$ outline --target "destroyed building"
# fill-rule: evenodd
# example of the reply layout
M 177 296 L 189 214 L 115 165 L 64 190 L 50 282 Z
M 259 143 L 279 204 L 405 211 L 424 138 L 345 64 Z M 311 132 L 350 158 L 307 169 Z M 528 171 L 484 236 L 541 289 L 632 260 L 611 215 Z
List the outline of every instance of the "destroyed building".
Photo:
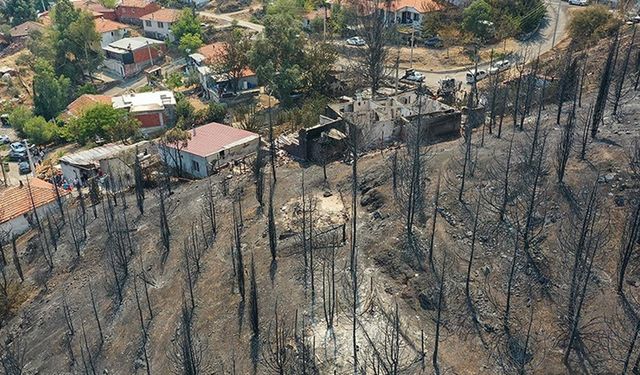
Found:
M 333 159 L 325 153 L 336 154 L 344 149 L 343 140 L 356 128 L 358 133 L 359 150 L 381 147 L 392 142 L 406 141 L 409 127 L 417 124 L 419 117 L 424 128 L 424 142 L 444 137 L 458 136 L 460 132 L 461 112 L 454 108 L 438 101 L 419 94 L 415 91 L 409 91 L 393 96 L 371 99 L 360 96 L 354 98 L 344 97 L 341 102 L 329 104 L 325 110 L 325 114 L 321 116 L 318 124 L 312 127 L 300 130 L 296 139 L 286 139 L 282 141 L 283 148 L 295 156 L 304 160 L 317 160 L 320 153 L 318 149 L 326 150 L 323 158 Z

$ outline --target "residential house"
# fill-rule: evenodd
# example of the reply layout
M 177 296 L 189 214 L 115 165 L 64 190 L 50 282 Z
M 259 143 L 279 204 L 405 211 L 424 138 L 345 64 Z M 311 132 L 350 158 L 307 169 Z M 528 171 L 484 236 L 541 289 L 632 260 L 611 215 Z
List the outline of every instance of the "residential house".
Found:
M 114 21 L 117 19 L 115 9 L 108 8 L 103 5 L 97 0 L 75 0 L 77 1 L 72 1 L 72 5 L 77 9 L 87 11 L 93 14 L 95 18 L 102 18 Z
M 159 145 L 160 156 L 170 167 L 183 170 L 182 172 L 196 178 L 203 178 L 212 174 L 218 169 L 231 163 L 240 161 L 254 154 L 260 145 L 260 135 L 251 132 L 218 123 L 210 123 L 190 130 L 191 138 L 188 142 L 186 147 L 178 149 L 169 145 Z
M 109 178 L 109 188 L 117 191 L 121 188 L 131 187 L 134 183 L 134 177 L 133 168 L 136 152 L 140 153 L 140 158 L 143 163 L 143 167 L 148 164 L 148 160 L 152 155 L 156 155 L 157 151 L 152 143 L 148 141 L 143 141 L 138 143 L 127 145 L 119 143 L 108 144 L 81 151 L 65 155 L 60 158 L 60 165 L 64 179 L 71 182 L 77 179 L 81 184 L 85 184 L 88 179 L 96 177 L 105 177 Z
M 388 22 L 413 25 L 418 28 L 421 27 L 424 15 L 430 12 L 442 10 L 444 6 L 435 0 L 394 0 L 389 3 L 382 3 L 381 6 Z
M 52 184 L 37 178 L 33 178 L 29 180 L 28 184 L 21 181 L 18 186 L 10 186 L 0 190 L 0 233 L 10 236 L 22 234 L 38 224 L 33 211 L 33 208 L 41 221 L 50 210 L 57 209 L 57 197 L 58 195 L 63 199 L 67 197 L 68 191 L 58 189 L 58 194 L 56 194 L 56 187 Z
M 181 12 L 180 10 L 174 9 L 163 8 L 143 16 L 141 19 L 143 22 L 144 35 L 151 38 L 162 40 L 174 41 L 174 38 L 171 29 L 172 24 L 179 19 Z
M 129 34 L 129 26 L 118 22 L 107 19 L 102 18 L 98 18 L 94 20 L 95 24 L 96 30 L 101 36 L 101 47 L 103 48 L 114 42 L 124 38 Z
M 233 78 L 227 73 L 219 72 L 217 66 L 221 64 L 226 52 L 226 44 L 222 42 L 217 42 L 201 47 L 196 53 L 189 55 L 187 69 L 191 71 L 195 71 L 207 98 L 211 100 L 219 101 L 227 96 L 232 96 L 237 92 L 252 90 L 258 87 L 258 79 L 255 73 L 247 67 L 241 73 L 234 87 Z
M 142 22 L 141 17 L 161 9 L 161 6 L 156 2 L 145 0 L 122 0 L 116 8 L 115 12 L 118 21 L 125 23 L 141 26 Z
M 311 30 L 315 20 L 319 20 L 319 22 L 323 22 L 326 15 L 327 23 L 331 16 L 331 12 L 330 3 L 327 3 L 327 7 L 320 7 L 314 10 L 303 15 L 302 20 L 302 27 L 307 30 Z M 326 27 L 330 27 L 327 24 Z
M 172 91 L 157 91 L 156 92 L 136 93 L 128 94 L 112 98 L 112 104 L 114 109 L 125 109 L 135 118 L 140 121 L 141 127 L 141 131 L 145 134 L 155 133 L 175 124 L 176 116 L 175 112 L 176 100 Z
M 164 42 L 143 37 L 130 37 L 121 39 L 111 43 L 103 48 L 106 54 L 104 62 L 105 67 L 119 75 L 123 78 L 128 78 L 138 74 L 148 67 L 155 64 L 164 59 L 166 50 L 166 46 Z
M 30 37 L 31 34 L 35 32 L 42 32 L 45 30 L 45 26 L 43 24 L 33 21 L 27 21 L 10 29 L 9 33 L 13 42 L 22 41 Z
M 75 118 L 79 117 L 87 110 L 99 104 L 112 105 L 112 101 L 110 96 L 103 95 L 83 94 L 72 102 L 67 106 L 65 111 L 60 115 L 60 119 L 65 122 L 67 122 Z

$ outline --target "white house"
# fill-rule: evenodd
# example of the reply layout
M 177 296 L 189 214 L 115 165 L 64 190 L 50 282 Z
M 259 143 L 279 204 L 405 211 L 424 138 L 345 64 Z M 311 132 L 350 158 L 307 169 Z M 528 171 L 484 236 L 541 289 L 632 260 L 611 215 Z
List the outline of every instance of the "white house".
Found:
M 173 41 L 174 38 L 171 31 L 172 24 L 180 18 L 181 11 L 176 9 L 163 8 L 143 16 L 140 18 L 143 23 L 144 35 L 151 38 L 163 40 Z
M 48 211 L 56 209 L 57 202 L 56 187 L 52 184 L 37 178 L 29 179 L 28 184 L 21 181 L 19 186 L 10 186 L 0 190 L 0 233 L 5 234 L 10 236 L 23 234 L 38 223 L 33 212 L 35 206 L 39 220 L 43 220 Z M 57 189 L 62 200 L 70 192 L 59 189 Z
M 185 147 L 176 148 L 170 145 L 159 145 L 160 157 L 172 168 L 181 168 L 183 172 L 195 178 L 203 178 L 209 176 L 217 169 L 236 161 L 242 160 L 256 152 L 260 144 L 260 135 L 248 131 L 217 123 L 211 123 L 190 130 L 191 138 Z
M 101 47 L 103 48 L 107 46 L 113 42 L 120 40 L 128 36 L 130 31 L 129 26 L 124 24 L 107 19 L 101 18 L 94 19 L 96 30 L 101 36 Z
M 388 3 L 382 1 L 380 5 L 388 22 L 404 24 L 414 24 L 417 28 L 421 26 L 425 14 L 430 12 L 442 10 L 443 6 L 434 0 L 395 0 Z
M 161 131 L 170 126 L 174 125 L 176 118 L 176 99 L 172 91 L 164 90 L 166 91 L 160 91 L 141 93 L 132 93 L 112 98 L 112 106 L 116 109 L 123 109 L 129 112 L 129 114 L 140 122 L 140 131 L 147 135 Z

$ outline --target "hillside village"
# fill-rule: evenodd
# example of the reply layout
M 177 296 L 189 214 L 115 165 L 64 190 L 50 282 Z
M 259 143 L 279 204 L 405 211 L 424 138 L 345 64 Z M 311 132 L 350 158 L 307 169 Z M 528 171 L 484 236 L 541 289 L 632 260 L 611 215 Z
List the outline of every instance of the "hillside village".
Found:
M 221 0 L 5 0 L 0 3 L 0 275 L 0 374 L 17 374 L 509 374 L 640 373 L 640 41 L 640 3 L 632 0 L 322 0 L 275 0 L 268 2 Z

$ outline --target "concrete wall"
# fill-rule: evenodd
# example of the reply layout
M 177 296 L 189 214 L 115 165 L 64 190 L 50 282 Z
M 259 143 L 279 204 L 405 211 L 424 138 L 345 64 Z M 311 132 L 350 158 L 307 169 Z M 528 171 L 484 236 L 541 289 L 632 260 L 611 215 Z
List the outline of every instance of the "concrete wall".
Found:
M 31 227 L 29 224 L 29 220 L 35 223 L 35 219 L 30 211 L 29 213 L 22 215 L 0 225 L 0 231 L 2 231 L 9 234 L 9 238 L 14 235 L 19 235 L 23 234 L 28 231 Z M 36 209 L 39 218 L 42 220 L 49 211 L 53 210 L 57 210 L 57 203 L 55 200 Z M 60 198 L 65 199 L 66 195 Z M 31 219 L 27 220 L 27 215 Z
M 170 29 L 171 23 L 153 20 L 143 20 L 143 27 L 145 36 L 155 39 L 173 41 L 174 38 Z
M 115 30 L 110 32 L 106 32 L 101 34 L 101 47 L 104 47 L 103 48 L 107 46 L 111 43 L 124 38 L 126 33 L 126 29 L 121 29 L 119 30 Z

